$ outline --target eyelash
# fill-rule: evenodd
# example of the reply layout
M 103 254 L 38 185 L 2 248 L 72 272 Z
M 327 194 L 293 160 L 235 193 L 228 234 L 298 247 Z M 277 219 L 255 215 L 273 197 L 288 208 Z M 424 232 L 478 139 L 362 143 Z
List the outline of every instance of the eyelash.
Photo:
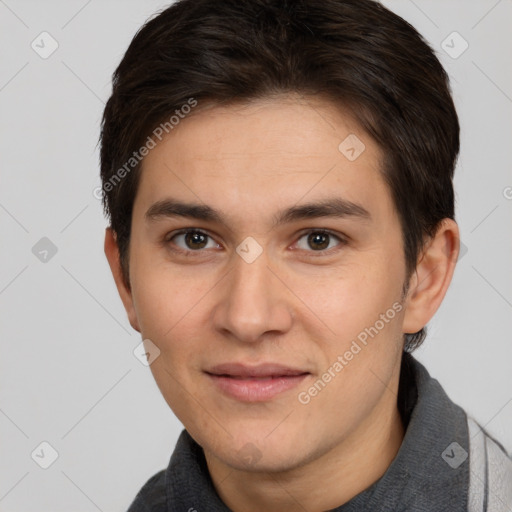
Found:
M 312 250 L 296 249 L 295 250 L 308 252 L 310 256 L 315 257 L 330 256 L 333 251 L 339 250 L 348 243 L 346 239 L 338 234 L 326 229 L 320 228 L 318 229 L 310 229 L 301 233 L 294 245 L 305 236 L 312 234 L 321 234 L 330 236 L 338 240 L 338 245 L 329 249 L 316 251 Z M 215 240 L 212 236 L 201 229 L 189 228 L 170 233 L 164 237 L 164 244 L 172 251 L 179 254 L 192 255 L 198 255 L 204 251 L 204 249 L 192 250 L 185 250 L 181 248 L 172 247 L 172 239 L 180 235 L 193 233 L 204 235 L 210 239 Z

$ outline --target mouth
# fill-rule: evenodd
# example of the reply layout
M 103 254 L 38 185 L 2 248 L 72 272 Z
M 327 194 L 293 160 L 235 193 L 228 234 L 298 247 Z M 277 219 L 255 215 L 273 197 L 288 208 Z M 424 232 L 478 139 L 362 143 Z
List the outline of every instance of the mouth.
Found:
M 256 366 L 249 366 L 238 363 L 228 363 L 215 366 L 204 372 L 214 384 L 217 390 L 230 397 L 243 402 L 262 402 L 267 401 L 278 395 L 299 385 L 311 373 L 303 369 L 294 368 L 276 364 L 263 364 Z

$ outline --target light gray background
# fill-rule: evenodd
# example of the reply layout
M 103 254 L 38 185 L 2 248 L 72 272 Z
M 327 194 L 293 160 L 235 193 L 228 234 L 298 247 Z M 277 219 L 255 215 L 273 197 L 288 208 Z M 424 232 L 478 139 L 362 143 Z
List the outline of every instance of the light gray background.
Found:
M 124 511 L 144 482 L 167 464 L 181 427 L 166 405 L 149 371 L 131 353 L 141 340 L 128 323 L 103 254 L 104 217 L 92 190 L 99 185 L 97 143 L 101 113 L 110 92 L 112 73 L 137 29 L 152 13 L 168 4 L 158 1 L 46 1 L 0 0 L 0 102 L 1 116 L 0 159 L 2 182 L 0 190 L 1 250 L 0 299 L 2 356 L 0 360 L 0 430 L 2 438 L 0 464 L 0 511 L 5 512 Z M 448 296 L 431 324 L 429 338 L 416 355 L 442 383 L 448 394 L 512 450 L 512 378 L 511 374 L 512 284 L 512 172 L 512 97 L 511 36 L 512 4 L 510 0 L 410 1 L 385 1 L 386 5 L 407 19 L 431 42 L 450 75 L 462 126 L 462 150 L 456 174 L 457 218 L 467 253 L 460 260 Z M 49 58 L 43 60 L 30 46 L 42 31 L 48 31 L 60 46 Z M 45 440 L 60 454 L 48 470 L 39 467 L 30 454 Z M 469 48 L 456 59 L 447 55 L 440 44 L 455 30 L 469 43 Z M 57 253 L 44 264 L 32 253 L 32 246 L 46 236 L 57 246 Z M 460 39 L 449 44 L 460 50 Z

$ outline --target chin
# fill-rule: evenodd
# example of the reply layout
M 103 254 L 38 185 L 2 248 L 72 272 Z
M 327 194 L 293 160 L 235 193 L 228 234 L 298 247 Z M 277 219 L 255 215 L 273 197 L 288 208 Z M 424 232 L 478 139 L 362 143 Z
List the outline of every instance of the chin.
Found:
M 231 452 L 222 458 L 223 462 L 234 469 L 239 471 L 265 473 L 282 473 L 294 469 L 302 464 L 301 460 L 298 460 L 296 449 L 289 454 L 284 453 L 276 454 L 274 450 L 270 449 L 266 450 L 261 450 L 249 442 L 236 452 Z
M 246 433 L 235 440 L 231 439 L 224 447 L 217 446 L 217 452 L 215 456 L 229 466 L 236 470 L 254 472 L 268 472 L 273 473 L 286 471 L 302 465 L 307 458 L 303 451 L 299 452 L 296 447 L 300 446 L 304 451 L 304 439 L 299 437 L 296 441 L 294 436 L 282 433 L 273 439 L 267 438 L 263 435 L 251 436 Z

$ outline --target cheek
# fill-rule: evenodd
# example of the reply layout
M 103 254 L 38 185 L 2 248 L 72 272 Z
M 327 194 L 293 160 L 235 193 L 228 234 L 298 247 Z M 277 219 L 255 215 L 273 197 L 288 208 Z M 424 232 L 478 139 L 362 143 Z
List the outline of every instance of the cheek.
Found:
M 366 264 L 360 263 L 348 265 L 323 272 L 318 272 L 313 276 L 306 278 L 297 274 L 291 278 L 290 285 L 309 310 L 316 315 L 311 318 L 316 318 L 331 335 L 346 341 L 355 337 L 363 330 L 372 325 L 400 298 L 401 283 L 398 270 L 390 269 L 375 260 Z
M 171 271 L 170 267 L 155 265 L 154 261 L 145 265 L 143 259 L 133 268 L 132 291 L 134 304 L 143 336 L 163 340 L 175 336 L 182 326 L 182 319 L 188 320 L 196 312 L 203 296 L 208 288 L 204 280 L 200 282 L 196 279 L 185 279 L 176 271 Z
M 148 265 L 141 264 L 133 269 L 134 276 L 132 289 L 137 316 L 141 330 L 141 334 L 144 339 L 150 339 L 160 350 L 159 356 L 150 367 L 155 379 L 165 398 L 173 409 L 179 408 L 182 401 L 187 399 L 181 394 L 180 389 L 193 389 L 195 374 L 198 364 L 198 355 L 204 353 L 205 345 L 205 331 L 209 313 L 205 309 L 208 297 L 207 292 L 214 286 L 205 279 L 198 279 L 183 275 L 168 266 Z M 178 417 L 186 412 L 179 412 Z
M 331 368 L 331 375 L 325 375 L 329 383 L 316 403 L 320 408 L 331 401 L 347 411 L 359 414 L 382 394 L 382 382 L 387 382 L 395 370 L 394 366 L 401 349 L 401 321 L 403 308 L 399 301 L 402 283 L 399 268 L 392 269 L 381 264 L 366 265 L 362 264 L 349 266 L 332 276 L 315 276 L 315 287 L 296 281 L 299 296 L 308 298 L 304 301 L 316 316 L 309 316 L 312 320 L 303 324 L 311 339 L 315 339 L 322 353 L 322 367 L 318 369 L 322 374 Z

